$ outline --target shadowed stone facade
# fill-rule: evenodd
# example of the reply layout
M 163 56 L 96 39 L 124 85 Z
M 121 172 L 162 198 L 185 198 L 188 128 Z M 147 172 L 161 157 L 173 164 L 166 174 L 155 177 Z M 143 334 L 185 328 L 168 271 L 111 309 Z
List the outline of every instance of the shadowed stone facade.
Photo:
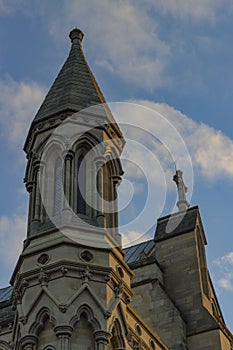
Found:
M 185 200 L 185 185 L 176 177 L 177 186 L 180 191 L 180 212 L 158 220 L 154 239 L 123 250 L 121 246 L 121 236 L 118 229 L 117 190 L 123 174 L 120 158 L 125 142 L 122 134 L 111 113 L 84 57 L 81 44 L 84 34 L 75 28 L 70 34 L 72 45 L 69 56 L 36 115 L 33 121 L 24 147 L 28 161 L 25 178 L 25 184 L 29 194 L 28 230 L 24 246 L 11 279 L 11 287 L 0 290 L 0 350 L 128 350 L 132 349 L 151 350 L 231 350 L 233 337 L 225 324 L 208 271 L 205 254 L 206 239 L 198 207 L 189 208 Z M 84 110 L 97 104 L 101 105 Z

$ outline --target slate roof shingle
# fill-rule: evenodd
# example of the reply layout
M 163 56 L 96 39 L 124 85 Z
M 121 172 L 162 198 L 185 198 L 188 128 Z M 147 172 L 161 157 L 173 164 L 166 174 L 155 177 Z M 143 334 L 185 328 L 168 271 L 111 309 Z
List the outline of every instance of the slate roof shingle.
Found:
M 10 299 L 12 292 L 13 289 L 12 286 L 10 286 L 0 289 L 0 303 L 1 303 L 8 301 Z
M 90 106 L 102 103 L 106 103 L 105 99 L 85 59 L 82 49 L 81 42 L 84 35 L 79 29 L 74 29 L 70 34 L 70 36 L 72 43 L 71 49 L 68 57 L 49 91 L 46 96 L 34 119 L 36 121 L 46 118 L 57 113 L 63 112 L 67 110 L 71 110 L 77 112 Z

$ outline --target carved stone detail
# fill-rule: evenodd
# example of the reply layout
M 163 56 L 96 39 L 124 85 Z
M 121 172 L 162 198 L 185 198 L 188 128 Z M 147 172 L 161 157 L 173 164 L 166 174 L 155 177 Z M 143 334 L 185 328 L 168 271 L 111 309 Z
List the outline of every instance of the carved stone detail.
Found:
M 68 268 L 67 268 L 63 266 L 62 266 L 60 270 L 63 275 L 67 274 L 68 270 Z
M 81 271 L 81 276 L 84 284 L 85 283 L 89 283 L 89 281 L 92 277 L 93 275 L 90 271 L 89 266 L 87 266 L 85 270 Z
M 48 286 L 49 276 L 48 274 L 43 271 L 41 271 L 41 273 L 39 275 L 39 282 L 40 282 L 42 286 Z

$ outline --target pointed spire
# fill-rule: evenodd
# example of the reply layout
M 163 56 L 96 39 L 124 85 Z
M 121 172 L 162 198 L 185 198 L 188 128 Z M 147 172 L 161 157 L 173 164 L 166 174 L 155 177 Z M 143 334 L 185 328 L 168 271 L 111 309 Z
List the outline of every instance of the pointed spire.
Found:
M 85 59 L 82 49 L 82 40 L 84 36 L 83 32 L 76 28 L 71 31 L 69 35 L 72 44 L 70 52 L 68 57 L 57 77 L 49 91 L 35 117 L 34 122 L 62 112 L 69 111 L 76 112 L 96 104 L 106 103 L 105 99 Z
M 179 209 L 179 211 L 185 211 L 189 208 L 189 204 L 186 199 L 186 194 L 188 189 L 184 183 L 183 177 L 182 174 L 183 174 L 181 170 L 176 170 L 176 173 L 173 178 L 173 181 L 176 183 L 178 191 L 178 197 L 177 206 Z

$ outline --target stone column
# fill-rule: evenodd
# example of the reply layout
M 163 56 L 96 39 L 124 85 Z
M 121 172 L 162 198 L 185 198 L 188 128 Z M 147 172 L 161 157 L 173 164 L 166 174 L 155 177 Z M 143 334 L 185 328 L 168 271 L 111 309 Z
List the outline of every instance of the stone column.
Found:
M 35 160 L 33 164 L 34 168 L 34 175 L 35 183 L 34 187 L 33 204 L 32 223 L 31 227 L 32 229 L 32 233 L 36 233 L 36 232 L 38 229 L 40 224 L 41 204 L 40 185 L 40 162 L 39 160 Z
M 105 159 L 103 156 L 95 157 L 97 176 L 96 182 L 97 202 L 97 213 L 96 215 L 98 226 L 103 227 L 105 227 L 104 206 L 103 203 L 104 200 L 103 195 L 103 165 L 105 161 Z
M 65 155 L 65 161 L 64 180 L 64 192 L 65 196 L 64 201 L 64 208 L 66 209 L 70 209 L 71 206 L 72 208 L 72 190 L 73 186 L 72 169 L 72 162 L 74 155 L 73 151 L 69 150 Z
M 33 187 L 34 183 L 31 181 L 26 183 L 26 188 L 29 194 L 29 200 L 28 217 L 28 222 L 27 233 L 27 237 L 31 236 L 30 235 L 31 228 L 32 214 L 33 198 Z
M 71 350 L 71 347 L 70 338 L 72 334 L 73 329 L 71 326 L 65 325 L 63 326 L 59 326 L 55 327 L 54 331 L 55 331 L 57 338 L 58 336 L 59 342 L 59 349 L 57 350 Z
M 27 335 L 22 338 L 21 337 L 20 343 L 21 347 L 19 347 L 23 350 L 36 350 L 36 347 L 38 340 L 37 336 L 33 335 Z
M 96 350 L 106 350 L 107 348 L 108 342 L 109 344 L 110 333 L 109 333 L 105 331 L 98 331 L 94 333 L 96 346 Z
M 112 177 L 113 183 L 113 191 L 114 209 L 114 224 L 115 232 L 117 235 L 118 231 L 118 194 L 117 189 L 121 182 L 121 177 L 117 175 L 113 175 Z
M 39 171 L 38 176 L 39 174 L 39 186 L 40 204 L 40 211 L 39 215 L 40 219 L 40 222 L 42 225 L 45 220 L 46 213 L 44 203 L 46 194 L 45 191 L 45 173 L 44 175 L 45 167 L 45 163 L 41 161 L 40 162 L 39 167 Z

